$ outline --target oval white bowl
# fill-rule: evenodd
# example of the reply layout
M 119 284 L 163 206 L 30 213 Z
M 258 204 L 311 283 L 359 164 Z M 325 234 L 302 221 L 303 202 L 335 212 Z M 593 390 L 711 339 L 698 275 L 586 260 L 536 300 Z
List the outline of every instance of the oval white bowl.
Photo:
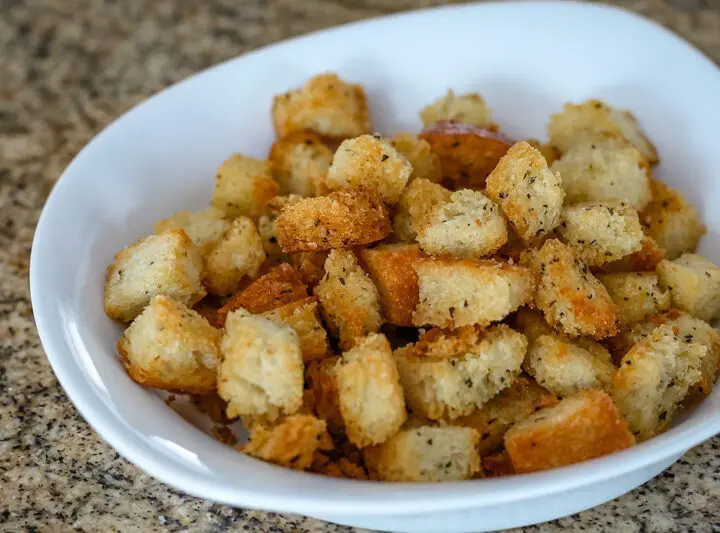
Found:
M 514 477 L 441 484 L 384 484 L 326 478 L 275 467 L 245 456 L 219 443 L 170 410 L 159 394 L 132 383 L 116 356 L 115 343 L 122 329 L 102 312 L 103 273 L 116 251 L 152 231 L 153 222 L 183 208 L 201 208 L 209 202 L 215 169 L 233 151 L 264 158 L 274 137 L 269 114 L 272 95 L 297 86 L 314 73 L 330 70 L 367 87 L 375 128 L 382 133 L 419 129 L 418 110 L 451 87 L 459 91 L 477 90 L 485 96 L 502 128 L 511 138 L 544 137 L 546 119 L 566 101 L 596 97 L 634 111 L 663 157 L 656 176 L 681 189 L 698 208 L 709 229 L 700 252 L 719 261 L 720 209 L 720 174 L 717 163 L 717 129 L 720 122 L 720 70 L 683 40 L 647 20 L 614 8 L 574 3 L 534 2 L 471 5 L 428 10 L 357 23 L 284 42 L 240 57 L 194 76 L 147 100 L 105 129 L 69 165 L 47 201 L 34 238 L 30 274 L 33 307 L 40 337 L 57 377 L 80 412 L 107 442 L 133 463 L 165 483 L 193 495 L 241 507 L 300 513 L 345 524 L 394 531 L 483 531 L 540 522 L 585 509 L 618 496 L 658 474 L 691 447 L 720 432 L 720 388 L 664 435 L 620 453 L 554 471 Z

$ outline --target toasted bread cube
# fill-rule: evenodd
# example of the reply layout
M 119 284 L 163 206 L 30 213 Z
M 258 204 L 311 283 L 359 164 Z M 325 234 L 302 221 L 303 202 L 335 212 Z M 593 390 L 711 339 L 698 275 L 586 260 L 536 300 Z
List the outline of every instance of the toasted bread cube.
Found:
M 345 250 L 331 250 L 325 264 L 325 276 L 315 288 L 314 293 L 320 302 L 323 315 L 331 333 L 337 337 L 342 348 L 348 349 L 354 346 L 356 338 L 364 337 L 370 333 L 378 332 L 382 323 L 378 292 L 369 276 L 361 269 L 353 252 Z
M 316 298 L 309 297 L 302 300 L 295 301 L 264 313 L 263 316 L 277 323 L 285 323 L 294 329 L 299 338 L 304 364 L 316 359 L 325 358 L 329 353 L 327 334 L 320 320 Z
M 661 248 L 665 249 L 667 259 L 672 260 L 685 253 L 694 252 L 702 236 L 706 233 L 707 229 L 701 222 L 694 206 L 690 203 L 677 191 L 657 180 L 651 180 L 653 199 L 640 214 L 640 219 L 647 234 L 655 240 Z
M 401 240 L 414 241 L 419 230 L 427 223 L 434 212 L 441 204 L 449 202 L 452 192 L 447 189 L 424 178 L 419 178 L 412 181 L 403 192 L 396 207 L 393 222 L 394 231 Z
M 538 238 L 551 232 L 560 222 L 563 201 L 565 196 L 560 175 L 548 169 L 547 163 L 541 153 L 526 142 L 522 141 L 514 144 L 503 157 L 488 177 L 486 193 L 493 201 L 499 204 L 515 229 L 525 243 L 530 243 Z
M 531 146 L 539 151 L 545 159 L 548 166 L 552 165 L 555 161 L 559 159 L 562 155 L 558 149 L 551 144 L 547 143 L 543 143 L 535 139 L 527 139 L 526 142 Z
M 397 431 L 405 421 L 407 416 L 403 394 L 396 365 L 393 359 L 390 345 L 384 335 L 372 334 L 359 340 L 356 346 L 343 354 L 341 361 L 335 370 L 339 404 L 349 440 L 359 448 L 382 443 Z
M 333 152 L 322 140 L 318 135 L 310 131 L 294 131 L 278 140 L 272 145 L 268 157 L 273 175 L 279 184 L 281 194 L 296 194 L 303 197 L 309 197 L 322 194 L 324 180 L 333 158 Z
M 618 314 L 616 306 L 603 285 L 590 272 L 587 265 L 573 255 L 571 249 L 556 239 L 552 239 L 545 242 L 540 250 L 530 256 L 529 263 L 538 279 L 538 287 L 535 296 L 535 306 L 541 310 L 546 320 L 551 326 L 572 336 L 587 335 L 599 339 L 614 335 L 617 331 Z
M 257 229 L 263 241 L 263 246 L 268 257 L 272 261 L 280 261 L 283 257 L 283 252 L 278 242 L 277 218 L 285 207 L 296 204 L 304 198 L 295 194 L 290 194 L 283 196 L 277 196 L 270 200 L 267 205 L 266 214 L 259 217 L 257 221 Z
M 312 361 L 306 368 L 305 377 L 306 396 L 312 409 L 316 416 L 326 421 L 330 432 L 335 436 L 344 433 L 345 424 L 343 420 L 338 397 L 337 382 L 335 376 L 335 368 L 340 360 L 340 356 L 333 356 L 325 359 Z
M 363 86 L 345 82 L 333 73 L 323 73 L 308 79 L 302 87 L 274 97 L 272 108 L 273 123 L 278 137 L 283 137 L 294 131 L 310 130 L 324 137 L 340 140 L 361 135 L 370 131 L 369 111 Z
M 137 316 L 155 295 L 163 294 L 189 306 L 193 305 L 205 296 L 207 290 L 201 285 L 202 263 L 201 252 L 193 243 L 184 230 L 176 229 L 149 236 L 125 248 L 116 254 L 114 262 L 108 267 L 104 287 L 104 306 L 108 317 L 118 320 L 130 321 Z
M 500 451 L 482 458 L 482 466 L 486 476 L 490 478 L 510 476 L 515 474 L 510 457 L 506 450 Z
M 364 135 L 343 141 L 336 151 L 326 177 L 326 183 L 330 189 L 335 190 L 364 186 L 374 189 L 382 198 L 384 202 L 391 205 L 397 203 L 403 190 L 408 182 L 413 169 L 411 163 L 387 141 L 382 139 L 379 135 Z
M 530 270 L 526 268 L 489 260 L 480 261 L 458 260 L 447 258 L 419 259 L 414 265 L 419 281 L 419 303 L 413 316 L 413 323 L 418 326 L 431 325 L 442 327 L 459 327 L 465 325 L 485 325 L 501 320 L 531 299 L 535 286 L 535 280 Z
M 295 267 L 302 282 L 313 289 L 322 279 L 325 273 L 324 267 L 328 252 L 326 251 L 318 252 L 301 252 L 290 255 L 288 259 L 291 265 Z
M 658 152 L 641 130 L 637 121 L 630 112 L 614 108 L 598 100 L 589 100 L 579 104 L 568 103 L 564 105 L 562 112 L 552 115 L 549 126 L 549 134 L 551 143 L 563 152 L 567 152 L 580 141 L 584 139 L 596 140 L 608 135 L 624 138 L 636 148 L 649 163 L 654 164 L 659 161 Z
M 449 201 L 438 206 L 417 235 L 417 239 L 424 252 L 433 255 L 450 255 L 470 259 L 478 259 L 494 253 L 507 242 L 508 235 L 504 219 L 497 206 L 480 192 L 465 189 L 452 193 Z
M 432 330 L 421 337 L 417 343 L 400 348 L 394 352 L 408 404 L 413 413 L 435 420 L 446 418 L 453 419 L 469 414 L 484 404 L 497 393 L 510 385 L 519 373 L 527 348 L 527 339 L 503 324 L 487 330 L 476 327 L 465 327 L 450 331 Z
M 573 203 L 588 201 L 592 202 L 615 201 L 623 202 L 639 210 L 645 207 L 651 199 L 650 180 L 650 171 L 648 163 L 638 151 L 623 139 L 613 137 L 579 142 L 552 165 L 551 170 L 559 173 L 562 178 L 562 185 L 566 193 L 566 202 Z
M 326 196 L 305 199 L 284 209 L 277 220 L 278 239 L 282 250 L 288 253 L 325 250 L 344 248 L 371 243 L 385 238 L 390 233 L 390 222 L 388 212 L 381 200 L 371 188 L 359 187 L 359 188 L 333 192 Z
M 218 368 L 218 394 L 228 402 L 227 415 L 231 420 L 241 415 L 258 416 L 270 421 L 276 420 L 282 415 L 290 415 L 299 410 L 303 400 L 303 362 L 298 336 L 290 326 L 278 324 L 267 318 L 251 314 L 242 308 L 229 313 L 225 325 L 225 332 L 221 342 L 221 361 Z
M 679 337 L 669 325 L 660 325 L 643 340 L 634 345 L 622 359 L 620 366 L 613 379 L 613 396 L 619 409 L 627 419 L 631 429 L 639 440 L 646 440 L 664 431 L 670 424 L 673 414 L 692 386 L 702 379 L 702 359 L 707 355 L 707 347 L 693 340 L 687 342 Z
M 438 122 L 447 121 L 455 121 L 475 125 L 481 128 L 490 128 L 494 127 L 490 110 L 481 95 L 476 93 L 455 94 L 450 88 L 446 94 L 421 110 L 420 116 L 424 125 L 428 126 Z
M 212 207 L 205 210 L 196 212 L 181 211 L 168 218 L 161 220 L 156 223 L 154 228 L 156 233 L 161 233 L 168 230 L 180 229 L 184 230 L 196 246 L 200 249 L 203 254 L 213 247 L 220 239 L 230 226 L 230 222 L 225 219 L 225 214 L 222 210 Z
M 665 258 L 665 250 L 659 247 L 655 240 L 645 234 L 641 242 L 641 249 L 616 261 L 606 263 L 601 266 L 600 270 L 607 272 L 625 272 L 654 271 L 659 263 Z
M 628 424 L 621 415 L 608 394 L 599 389 L 588 389 L 565 399 L 556 405 L 539 411 L 513 426 L 505 435 L 505 445 L 516 473 L 528 473 L 572 464 L 599 457 L 632 446 L 636 441 L 628 428 Z
M 470 478 L 481 469 L 480 460 L 476 448 L 479 436 L 474 429 L 462 427 L 445 427 L 421 426 L 402 429 L 383 444 L 365 449 L 364 456 L 368 467 L 377 479 L 390 482 L 427 482 L 458 481 Z
M 687 312 L 705 321 L 710 321 L 720 316 L 720 268 L 703 257 L 695 254 L 686 253 L 672 261 L 663 260 L 658 266 L 657 271 L 662 287 L 669 289 L 674 307 Z
M 572 248 L 575 255 L 589 266 L 598 266 L 608 262 L 620 259 L 642 249 L 643 233 L 636 210 L 623 204 L 611 203 L 583 203 L 564 207 L 562 217 L 562 222 L 557 231 L 565 243 Z
M 439 158 L 432 150 L 430 144 L 426 141 L 414 135 L 406 133 L 399 133 L 391 138 L 391 145 L 411 163 L 413 169 L 409 179 L 410 182 L 418 178 L 423 178 L 433 182 L 438 182 L 441 178 L 441 167 Z
M 605 287 L 618 310 L 619 323 L 620 327 L 626 327 L 670 309 L 671 303 L 670 293 L 659 286 L 658 275 L 651 272 L 628 272 L 624 273 L 599 274 L 598 278 Z
M 204 318 L 181 303 L 163 295 L 155 295 L 142 313 L 136 317 L 118 342 L 118 349 L 128 373 L 133 380 L 143 385 L 180 393 L 203 394 L 214 390 L 216 383 L 216 368 L 219 355 L 220 332 L 210 325 Z
M 269 162 L 252 158 L 238 154 L 234 154 L 221 165 L 217 172 L 215 185 L 212 197 L 212 205 L 221 210 L 229 217 L 235 218 L 239 216 L 258 217 L 265 212 L 268 201 L 278 194 L 279 188 L 277 182 L 273 179 Z
M 412 315 L 419 301 L 419 291 L 417 274 L 413 266 L 418 259 L 425 257 L 417 244 L 395 244 L 381 245 L 374 248 L 364 249 L 360 252 L 361 258 L 377 289 L 382 313 L 389 323 L 401 326 L 412 326 Z

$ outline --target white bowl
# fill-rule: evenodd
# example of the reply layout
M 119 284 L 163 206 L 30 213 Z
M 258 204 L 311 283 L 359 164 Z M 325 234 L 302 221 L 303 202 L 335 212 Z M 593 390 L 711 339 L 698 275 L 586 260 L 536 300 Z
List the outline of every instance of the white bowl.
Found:
M 487 98 L 502 129 L 512 137 L 543 137 L 547 117 L 566 101 L 598 97 L 634 112 L 660 151 L 662 162 L 656 175 L 684 191 L 698 208 L 709 229 L 700 252 L 719 261 L 720 210 L 711 208 L 720 202 L 717 156 L 720 72 L 707 58 L 666 30 L 625 11 L 593 5 L 551 2 L 486 4 L 428 10 L 353 24 L 278 44 L 217 66 L 158 94 L 122 117 L 97 136 L 67 168 L 46 204 L 35 235 L 30 273 L 34 313 L 43 345 L 58 378 L 85 419 L 122 455 L 164 483 L 194 495 L 241 507 L 300 513 L 344 524 L 394 531 L 481 531 L 535 523 L 570 514 L 612 499 L 655 476 L 691 447 L 720 432 L 720 388 L 666 434 L 621 453 L 553 471 L 515 477 L 442 484 L 385 484 L 334 479 L 283 469 L 249 458 L 212 439 L 166 406 L 161 395 L 132 383 L 116 356 L 115 343 L 122 329 L 103 314 L 102 289 L 105 269 L 118 249 L 151 232 L 153 222 L 183 208 L 201 208 L 209 202 L 215 169 L 234 150 L 264 158 L 274 137 L 270 119 L 271 97 L 321 71 L 330 70 L 366 85 L 375 126 L 381 133 L 419 129 L 418 110 L 450 87 L 460 91 L 477 90 Z

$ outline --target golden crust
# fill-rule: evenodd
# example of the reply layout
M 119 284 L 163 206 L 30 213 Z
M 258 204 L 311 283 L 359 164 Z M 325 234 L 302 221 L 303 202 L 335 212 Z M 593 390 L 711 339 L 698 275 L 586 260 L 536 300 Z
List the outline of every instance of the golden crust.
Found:
M 345 426 L 340 409 L 337 386 L 334 371 L 340 360 L 338 355 L 321 360 L 312 362 L 306 367 L 305 378 L 306 397 L 313 413 L 318 417 L 326 421 L 330 432 L 334 435 L 343 435 Z
M 490 478 L 510 476 L 515 474 L 510 457 L 506 450 L 503 450 L 487 456 L 482 459 L 482 466 L 486 476 Z
M 293 328 L 298 335 L 304 363 L 319 359 L 323 359 L 329 355 L 329 347 L 327 333 L 320 320 L 317 301 L 313 296 L 304 299 L 295 301 L 264 313 L 262 315 L 275 321 L 286 324 Z
M 410 181 L 419 178 L 424 178 L 437 183 L 441 178 L 441 167 L 439 158 L 432 150 L 428 142 L 414 135 L 406 133 L 397 133 L 391 140 L 391 145 L 406 158 L 411 164 L 413 169 L 410 177 Z
M 664 249 L 660 248 L 655 240 L 651 237 L 645 235 L 641 241 L 641 249 L 618 260 L 603 264 L 599 267 L 601 271 L 608 272 L 631 272 L 654 271 L 659 263 L 664 259 L 666 254 Z
M 333 152 L 322 140 L 320 136 L 310 131 L 294 131 L 274 142 L 270 150 L 268 158 L 271 166 L 272 172 L 280 187 L 280 194 L 295 194 L 305 197 L 320 195 L 323 191 L 322 185 L 333 158 Z
M 474 93 L 456 94 L 452 89 L 448 89 L 447 93 L 422 109 L 419 114 L 425 126 L 444 121 L 454 121 L 483 128 L 496 128 L 491 119 L 491 111 L 480 94 Z
M 288 255 L 288 262 L 295 267 L 302 282 L 306 284 L 308 287 L 313 288 L 319 283 L 325 274 L 324 266 L 329 251 L 320 251 L 318 252 L 301 252 Z
M 212 197 L 212 206 L 222 210 L 229 217 L 245 216 L 252 217 L 258 217 L 265 212 L 268 201 L 278 194 L 279 186 L 272 176 L 270 165 L 267 161 L 259 160 L 238 154 L 234 154 L 223 163 L 217 172 L 215 185 Z

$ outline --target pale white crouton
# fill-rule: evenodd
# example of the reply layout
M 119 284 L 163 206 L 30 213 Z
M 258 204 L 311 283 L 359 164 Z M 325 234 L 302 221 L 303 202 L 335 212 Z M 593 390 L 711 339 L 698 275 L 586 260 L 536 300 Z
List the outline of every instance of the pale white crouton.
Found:
M 182 211 L 176 213 L 171 217 L 161 220 L 156 223 L 154 228 L 156 233 L 161 233 L 168 230 L 179 229 L 184 230 L 196 246 L 200 249 L 202 253 L 206 253 L 222 236 L 230 226 L 230 222 L 226 220 L 224 211 L 211 207 L 205 210 L 196 212 Z
M 305 197 L 318 195 L 323 193 L 323 182 L 333 158 L 333 152 L 322 140 L 318 135 L 309 131 L 295 131 L 276 141 L 271 147 L 268 158 L 271 166 L 272 172 L 280 187 L 280 194 L 295 194 Z
M 316 298 L 305 298 L 263 313 L 264 316 L 275 322 L 289 325 L 294 329 L 299 339 L 304 362 L 307 363 L 313 360 L 325 358 L 329 353 L 327 334 L 320 320 Z
M 699 255 L 687 253 L 672 261 L 664 260 L 658 265 L 657 270 L 662 287 L 669 289 L 673 306 L 706 321 L 710 321 L 720 316 L 720 268 L 710 261 Z
M 670 309 L 671 301 L 670 292 L 662 289 L 658 284 L 658 276 L 651 272 L 625 272 L 627 273 L 598 274 L 598 278 L 606 288 L 611 298 L 618 308 L 619 326 L 625 327 Z
M 217 172 L 214 190 L 212 197 L 212 206 L 222 210 L 229 217 L 245 216 L 252 217 L 260 216 L 265 212 L 268 201 L 278 194 L 279 188 L 277 182 L 273 179 L 269 162 L 248 157 L 238 154 L 234 154 L 221 165 Z
M 393 220 L 394 231 L 400 239 L 407 241 L 414 241 L 419 230 L 426 224 L 436 208 L 442 204 L 450 201 L 452 192 L 442 186 L 423 178 L 419 178 L 414 180 L 405 188 L 395 209 L 395 214 Z
M 418 178 L 424 178 L 434 182 L 440 181 L 441 177 L 441 169 L 439 157 L 432 150 L 430 144 L 426 141 L 414 135 L 406 133 L 399 133 L 391 138 L 391 145 L 411 163 L 413 169 L 410 178 L 411 181 Z
M 426 126 L 443 121 L 455 121 L 475 125 L 482 128 L 490 128 L 494 126 L 492 120 L 491 111 L 486 104 L 482 96 L 476 93 L 467 93 L 458 95 L 450 88 L 447 94 L 432 103 L 421 110 L 420 115 L 424 125 Z

